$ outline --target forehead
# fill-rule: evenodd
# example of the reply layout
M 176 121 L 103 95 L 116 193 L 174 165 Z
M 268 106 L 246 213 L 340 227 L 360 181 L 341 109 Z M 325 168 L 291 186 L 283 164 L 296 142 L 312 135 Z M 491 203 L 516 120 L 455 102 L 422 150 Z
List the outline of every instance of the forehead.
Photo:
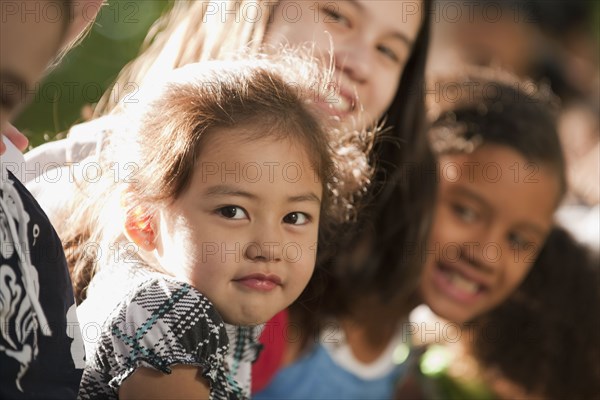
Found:
M 360 17 L 357 21 L 364 27 L 372 28 L 382 35 L 400 33 L 411 41 L 415 39 L 419 27 L 424 14 L 423 9 L 423 0 L 353 0 L 331 1 L 316 1 L 312 2 L 306 1 L 281 0 L 278 4 L 270 21 L 269 34 L 283 33 L 291 41 L 298 38 L 294 34 L 300 32 L 310 33 L 312 29 L 323 28 L 322 23 L 333 23 L 334 19 L 330 16 L 328 12 L 351 12 Z M 314 40 L 310 37 L 303 40 Z
M 65 27 L 63 1 L 35 0 L 33 1 L 1 2 L 0 45 L 0 71 L 8 71 L 21 77 L 29 87 L 33 86 L 43 73 L 49 63 L 58 51 Z
M 258 135 L 254 132 L 248 132 L 253 128 L 222 128 L 211 131 L 203 144 L 195 169 L 195 181 L 203 187 L 221 184 L 233 184 L 247 191 L 259 193 L 264 197 L 273 197 L 307 191 L 311 191 L 317 194 L 322 193 L 322 183 L 314 169 L 305 146 L 295 140 L 276 135 Z
M 256 160 L 261 159 L 268 162 L 267 158 L 273 158 L 274 155 L 269 153 L 268 149 L 279 148 L 295 155 L 296 158 L 304 158 L 308 159 L 306 148 L 300 141 L 279 132 L 265 133 L 263 131 L 269 129 L 263 125 L 250 122 L 246 125 L 242 126 L 228 127 L 219 127 L 205 132 L 199 156 L 199 160 L 216 159 L 228 159 L 242 161 Z M 261 148 L 266 151 L 253 151 Z
M 476 199 L 498 215 L 513 219 L 532 220 L 544 225 L 550 222 L 558 201 L 560 192 L 558 179 L 551 169 L 542 164 L 528 161 L 521 154 L 510 148 L 498 145 L 484 145 L 470 154 L 449 154 L 440 156 L 440 192 L 442 198 L 449 195 L 461 194 Z
M 402 32 L 410 35 L 411 40 L 415 38 L 423 16 L 424 1 L 414 0 L 347 0 L 343 2 L 336 3 L 345 3 L 344 6 L 353 7 L 361 13 L 362 19 L 378 26 L 382 31 L 391 32 Z

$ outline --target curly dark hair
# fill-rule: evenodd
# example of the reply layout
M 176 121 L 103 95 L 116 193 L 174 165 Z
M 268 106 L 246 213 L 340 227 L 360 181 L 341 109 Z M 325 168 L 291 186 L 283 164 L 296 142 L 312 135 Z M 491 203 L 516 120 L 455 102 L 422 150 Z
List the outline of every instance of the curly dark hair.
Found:
M 542 164 L 552 169 L 559 181 L 561 198 L 567 191 L 566 165 L 557 127 L 557 120 L 560 104 L 558 100 L 548 87 L 537 85 L 530 81 L 522 80 L 504 71 L 491 68 L 468 67 L 458 73 L 447 76 L 438 76 L 435 80 L 442 89 L 442 95 L 436 92 L 428 96 L 428 115 L 433 120 L 429 133 L 433 149 L 436 155 L 452 153 L 469 153 L 479 146 L 486 143 L 506 146 L 515 150 L 529 161 Z
M 563 228 L 555 227 L 551 232 L 529 275 L 511 297 L 496 309 L 477 319 L 477 339 L 470 344 L 470 349 L 484 369 L 495 369 L 508 379 L 531 393 L 550 399 L 600 399 L 600 276 L 599 255 L 578 242 Z

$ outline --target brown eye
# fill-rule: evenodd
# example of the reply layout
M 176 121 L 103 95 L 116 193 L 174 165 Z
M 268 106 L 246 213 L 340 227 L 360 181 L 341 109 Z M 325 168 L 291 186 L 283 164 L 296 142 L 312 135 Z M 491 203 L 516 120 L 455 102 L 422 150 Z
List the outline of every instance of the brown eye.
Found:
M 513 233 L 509 234 L 509 240 L 514 249 L 525 250 L 531 247 L 531 246 L 535 244 L 521 235 L 516 233 Z
M 462 220 L 465 222 L 470 223 L 475 222 L 478 216 L 477 215 L 476 211 L 469 207 L 464 206 L 460 204 L 454 204 L 453 206 L 452 204 L 452 209 L 457 216 Z
M 351 26 L 350 20 L 339 12 L 333 5 L 324 6 L 322 10 L 325 15 L 325 22 L 338 24 L 341 23 L 347 27 Z
M 228 219 L 242 219 L 247 218 L 247 215 L 244 209 L 238 206 L 226 206 L 218 209 L 217 212 L 222 216 Z
M 294 212 L 286 215 L 283 219 L 284 223 L 295 225 L 303 225 L 307 224 L 310 220 L 309 216 L 307 214 L 300 212 Z
M 378 47 L 377 45 L 377 50 L 381 53 L 386 57 L 387 57 L 394 62 L 398 63 L 400 60 L 397 54 L 387 46 L 379 45 Z
M 0 94 L 0 106 L 6 110 L 10 111 L 17 107 L 18 101 L 13 97 L 4 94 Z

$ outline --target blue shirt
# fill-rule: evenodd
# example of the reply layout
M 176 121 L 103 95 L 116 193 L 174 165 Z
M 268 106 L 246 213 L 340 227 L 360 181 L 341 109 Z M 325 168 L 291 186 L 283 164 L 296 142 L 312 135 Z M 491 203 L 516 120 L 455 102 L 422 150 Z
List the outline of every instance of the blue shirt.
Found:
M 357 376 L 339 365 L 333 360 L 323 345 L 317 344 L 311 352 L 292 364 L 280 370 L 266 388 L 252 397 L 257 400 L 277 399 L 392 399 L 396 382 L 404 372 L 406 363 L 397 365 L 387 374 L 379 378 L 367 380 Z

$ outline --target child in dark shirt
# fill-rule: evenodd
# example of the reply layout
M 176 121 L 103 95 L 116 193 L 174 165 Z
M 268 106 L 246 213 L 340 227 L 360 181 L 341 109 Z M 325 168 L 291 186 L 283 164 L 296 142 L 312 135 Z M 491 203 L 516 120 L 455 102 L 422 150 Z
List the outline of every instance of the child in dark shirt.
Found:
M 67 399 L 76 397 L 84 363 L 84 351 L 76 316 L 72 287 L 61 242 L 48 219 L 35 200 L 17 178 L 5 168 L 5 150 L 16 151 L 15 146 L 3 141 L 0 151 L 0 259 L 0 398 L 17 399 L 59 398 Z M 9 133 L 8 138 L 22 148 L 28 141 L 7 123 L 15 115 L 29 90 L 38 80 L 56 55 L 83 30 L 89 21 L 83 18 L 81 5 L 93 6 L 95 16 L 101 1 L 95 0 L 73 4 L 69 1 L 34 0 L 39 4 L 21 2 L 4 5 L 0 30 L 0 131 Z M 61 18 L 49 18 L 41 12 L 48 7 L 57 7 Z M 32 9 L 40 12 L 37 18 L 30 13 Z M 92 15 L 88 9 L 88 17 Z

